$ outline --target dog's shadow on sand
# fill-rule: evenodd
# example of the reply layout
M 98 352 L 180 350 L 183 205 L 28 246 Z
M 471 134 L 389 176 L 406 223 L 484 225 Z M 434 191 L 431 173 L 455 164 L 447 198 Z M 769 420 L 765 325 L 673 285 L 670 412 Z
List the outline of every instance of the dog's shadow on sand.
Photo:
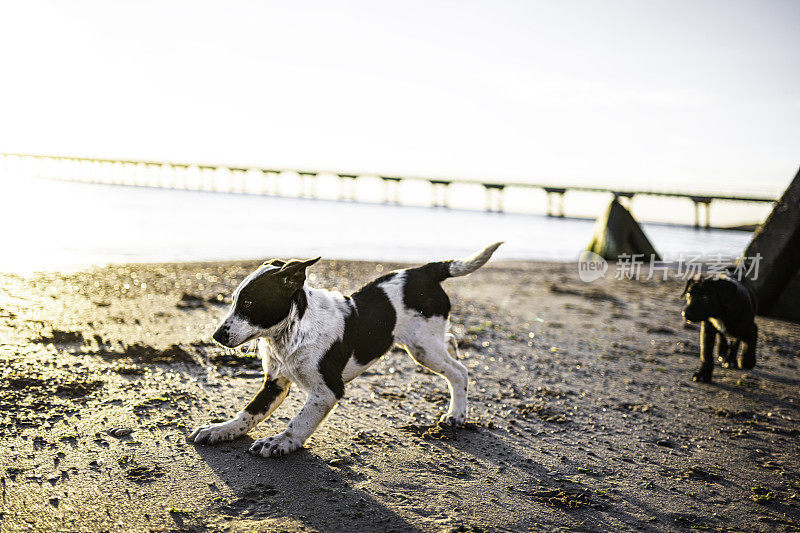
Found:
M 412 523 L 365 490 L 354 488 L 352 483 L 362 475 L 346 463 L 333 466 L 309 450 L 302 449 L 280 458 L 265 458 L 251 455 L 246 451 L 254 440 L 244 436 L 232 442 L 214 446 L 196 445 L 197 453 L 216 473 L 224 485 L 211 513 L 236 526 L 256 528 L 367 531 L 419 531 L 419 526 Z M 619 502 L 597 496 L 592 483 L 580 487 L 573 481 L 555 479 L 548 473 L 549 467 L 525 457 L 506 441 L 501 431 L 481 427 L 459 431 L 449 438 L 416 440 L 410 447 L 419 446 L 423 461 L 419 465 L 429 476 L 401 475 L 403 490 L 422 495 L 439 476 L 469 480 L 484 475 L 474 468 L 476 463 L 462 460 L 465 454 L 507 469 L 502 483 L 517 506 L 528 507 L 517 519 L 524 519 L 527 528 L 534 516 L 536 526 L 545 530 L 564 523 L 563 513 L 568 513 L 579 529 L 615 530 L 621 523 L 636 521 L 636 517 Z M 661 523 L 671 523 L 672 515 L 641 500 L 626 496 L 627 505 L 658 518 Z M 469 521 L 457 507 L 457 497 L 452 508 L 441 510 L 455 518 L 446 525 L 452 527 Z M 562 507 L 549 505 L 546 501 L 553 494 L 562 499 Z M 515 522 L 494 525 L 515 529 Z M 461 460 L 453 460 L 453 454 L 462 456 Z M 535 480 L 548 480 L 544 484 Z M 406 497 L 399 495 L 401 503 Z
M 504 477 L 503 485 L 508 493 L 516 495 L 515 506 L 529 506 L 528 521 L 524 525 L 525 529 L 554 530 L 564 527 L 564 515 L 569 516 L 577 530 L 587 531 L 612 531 L 620 529 L 620 524 L 632 524 L 641 521 L 641 513 L 651 517 L 657 524 L 652 526 L 639 523 L 640 530 L 660 530 L 658 524 L 671 524 L 676 519 L 684 519 L 684 514 L 670 512 L 633 495 L 612 495 L 602 490 L 598 490 L 600 477 L 579 481 L 564 473 L 581 465 L 573 461 L 571 467 L 562 463 L 557 469 L 566 472 L 552 472 L 552 468 L 519 453 L 519 449 L 526 446 L 539 447 L 536 436 L 523 436 L 524 431 L 516 433 L 518 446 L 511 446 L 501 429 L 494 429 L 474 425 L 470 429 L 458 431 L 447 438 L 426 440 L 445 457 L 456 451 L 503 468 L 496 475 Z M 666 489 L 655 486 L 651 489 L 666 493 Z M 453 461 L 443 460 L 444 465 L 451 465 Z M 521 529 L 512 524 L 511 530 Z M 431 430 L 435 430 L 436 426 L 430 426 Z
M 220 496 L 216 499 L 214 513 L 224 519 L 248 521 L 255 527 L 262 526 L 293 529 L 300 525 L 313 530 L 392 531 L 414 531 L 418 530 L 367 492 L 353 487 L 347 468 L 334 468 L 324 460 L 303 448 L 284 457 L 268 458 L 250 455 L 247 451 L 254 440 L 247 436 L 231 442 L 212 446 L 194 445 L 198 455 L 214 470 L 226 487 L 220 487 Z

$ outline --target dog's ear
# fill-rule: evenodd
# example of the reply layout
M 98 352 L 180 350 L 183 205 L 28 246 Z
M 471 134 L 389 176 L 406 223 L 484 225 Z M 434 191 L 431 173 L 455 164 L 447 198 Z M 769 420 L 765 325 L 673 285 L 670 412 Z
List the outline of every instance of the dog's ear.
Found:
M 306 277 L 305 269 L 320 260 L 321 256 L 317 258 L 305 261 L 297 260 L 291 260 L 284 264 L 279 273 L 280 275 L 285 277 L 289 285 L 296 286 L 297 288 L 302 287 Z
M 280 268 L 284 266 L 286 263 L 285 261 L 278 259 L 271 259 L 263 262 L 261 266 L 275 266 Z
M 316 258 L 304 261 L 293 259 L 284 264 L 281 269 L 281 273 L 291 274 L 303 270 L 319 261 L 321 257 Z
M 698 281 L 693 277 L 686 281 L 687 282 L 685 286 L 683 291 L 680 296 L 682 298 L 689 292 L 690 288 L 694 286 Z

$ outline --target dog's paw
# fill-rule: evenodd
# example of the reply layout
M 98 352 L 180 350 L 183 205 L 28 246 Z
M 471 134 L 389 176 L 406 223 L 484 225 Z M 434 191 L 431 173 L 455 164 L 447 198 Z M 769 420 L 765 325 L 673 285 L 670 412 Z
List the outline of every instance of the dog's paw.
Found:
M 711 383 L 712 379 L 712 375 L 710 373 L 702 371 L 698 371 L 693 375 L 692 380 L 696 382 Z
M 466 415 L 464 414 L 457 415 L 448 413 L 440 417 L 439 423 L 442 424 L 448 425 L 455 428 L 460 428 L 464 427 L 466 420 Z
M 302 447 L 302 443 L 298 439 L 288 436 L 283 433 L 270 437 L 257 439 L 250 448 L 249 451 L 251 454 L 258 455 L 265 457 L 276 457 L 288 454 Z
M 236 424 L 235 421 L 229 421 L 227 422 L 203 425 L 198 427 L 189 435 L 188 440 L 197 444 L 211 444 L 233 440 L 243 434 L 243 428 Z
M 737 365 L 739 369 L 749 370 L 755 367 L 756 363 L 756 359 L 755 356 L 740 356 L 737 360 Z

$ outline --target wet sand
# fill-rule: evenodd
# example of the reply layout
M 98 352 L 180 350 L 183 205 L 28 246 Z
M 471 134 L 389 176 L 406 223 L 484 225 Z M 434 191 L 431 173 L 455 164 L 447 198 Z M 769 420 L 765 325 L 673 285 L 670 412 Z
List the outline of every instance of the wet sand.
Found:
M 470 276 L 444 282 L 454 304 L 452 321 L 464 364 L 470 369 L 470 427 L 454 433 L 433 425 L 448 403 L 445 382 L 395 350 L 347 387 L 343 401 L 301 451 L 276 459 L 254 458 L 246 452 L 253 439 L 279 432 L 302 405 L 303 394 L 295 389 L 274 416 L 242 439 L 214 446 L 194 446 L 185 439 L 195 425 L 228 418 L 241 408 L 260 387 L 260 362 L 253 356 L 216 347 L 209 339 L 234 287 L 257 263 L 254 262 L 116 266 L 70 274 L 0 275 L 0 531 L 509 531 L 734 530 L 763 531 L 800 530 L 800 444 L 800 376 L 795 355 L 800 349 L 800 325 L 760 318 L 759 364 L 751 373 L 717 368 L 713 385 L 690 382 L 698 363 L 699 331 L 680 320 L 680 281 L 632 281 L 609 278 L 590 284 L 579 282 L 574 264 L 494 262 Z M 324 260 L 312 269 L 311 285 L 349 291 L 399 265 Z

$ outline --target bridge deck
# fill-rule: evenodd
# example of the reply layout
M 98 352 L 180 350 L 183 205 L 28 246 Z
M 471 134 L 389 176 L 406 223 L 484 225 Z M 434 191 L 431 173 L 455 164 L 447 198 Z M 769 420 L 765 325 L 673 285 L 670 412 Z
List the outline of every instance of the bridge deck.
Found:
M 362 173 L 281 168 L 246 167 L 221 164 L 164 161 L 111 159 L 12 153 L 0 153 L 0 157 L 9 157 L 32 158 L 42 160 L 58 160 L 131 165 L 165 166 L 176 168 L 187 168 L 194 167 L 206 170 L 226 170 L 234 172 L 258 171 L 264 173 L 279 174 L 285 172 L 291 172 L 303 176 L 332 175 L 344 179 L 354 179 L 358 177 L 375 177 L 387 181 L 397 182 L 406 180 L 415 181 L 425 181 L 438 186 L 448 186 L 454 184 L 467 184 L 481 186 L 487 189 L 500 190 L 513 187 L 541 189 L 550 194 L 564 194 L 571 191 L 580 192 L 607 193 L 620 197 L 651 196 L 685 198 L 697 203 L 707 204 L 714 200 L 762 203 L 775 203 L 777 198 L 765 196 L 743 195 L 720 195 L 703 193 L 660 190 L 615 188 L 575 185 L 562 185 L 556 186 L 548 184 L 512 181 L 501 182 L 460 178 L 437 178 L 414 176 L 391 176 L 366 172 Z

